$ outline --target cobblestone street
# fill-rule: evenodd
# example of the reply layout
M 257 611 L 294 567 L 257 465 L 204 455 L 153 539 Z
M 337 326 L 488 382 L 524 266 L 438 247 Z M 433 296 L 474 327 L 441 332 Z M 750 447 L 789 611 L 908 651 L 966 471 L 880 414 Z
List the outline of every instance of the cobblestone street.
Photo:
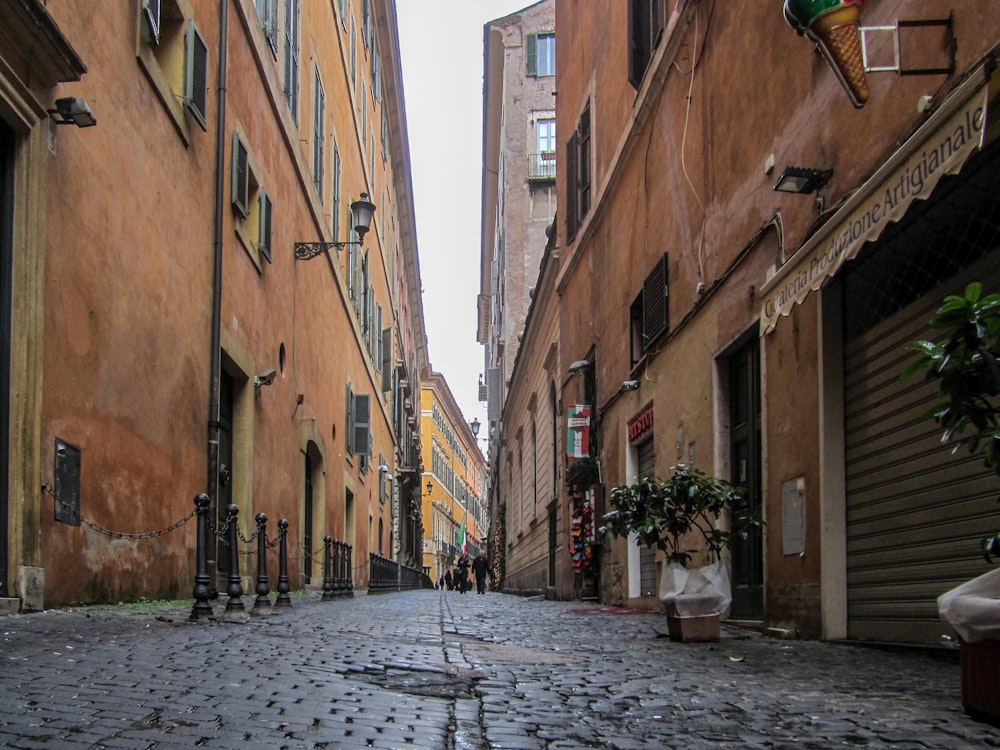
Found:
M 417 591 L 322 602 L 316 594 L 293 598 L 294 608 L 239 624 L 189 622 L 190 603 L 157 603 L 15 615 L 0 620 L 4 668 L 0 676 L 0 746 L 12 748 L 392 748 L 564 750 L 575 748 L 1000 748 L 1000 729 L 972 721 L 961 712 L 957 657 L 814 642 L 777 640 L 726 626 L 717 644 L 679 644 L 668 641 L 663 617 L 576 603 L 434 591 Z

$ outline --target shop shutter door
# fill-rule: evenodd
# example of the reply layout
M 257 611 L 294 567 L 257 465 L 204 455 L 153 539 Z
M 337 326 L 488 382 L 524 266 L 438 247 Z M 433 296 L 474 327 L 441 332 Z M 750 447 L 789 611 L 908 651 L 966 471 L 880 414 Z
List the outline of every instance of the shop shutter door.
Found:
M 946 294 L 960 292 L 970 280 L 982 279 L 986 290 L 1000 289 L 1000 264 L 995 253 L 845 345 L 845 402 L 848 634 L 849 638 L 907 642 L 939 643 L 947 628 L 937 614 L 936 597 L 961 582 L 989 570 L 978 551 L 978 542 L 995 524 L 1000 483 L 979 458 L 941 443 L 939 427 L 926 416 L 937 389 L 918 376 L 901 383 L 899 373 L 912 356 L 905 348 L 916 340 L 929 337 L 927 322 Z
M 656 549 L 640 546 L 640 589 L 642 597 L 652 597 L 657 595 L 656 562 Z M 653 437 L 651 436 L 637 446 L 639 476 L 655 474 L 655 450 Z

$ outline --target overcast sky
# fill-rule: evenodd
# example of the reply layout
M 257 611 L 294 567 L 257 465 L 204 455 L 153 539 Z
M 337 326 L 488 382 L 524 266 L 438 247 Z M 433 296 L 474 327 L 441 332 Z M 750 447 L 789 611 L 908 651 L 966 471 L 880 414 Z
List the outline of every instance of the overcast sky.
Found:
M 423 295 L 423 303 L 431 367 L 443 374 L 467 422 L 477 417 L 484 426 L 479 438 L 487 436 L 485 408 L 478 402 L 478 376 L 484 373 L 484 348 L 476 342 L 477 315 L 476 302 L 480 283 L 483 44 L 483 24 L 533 5 L 534 0 L 396 0 Z

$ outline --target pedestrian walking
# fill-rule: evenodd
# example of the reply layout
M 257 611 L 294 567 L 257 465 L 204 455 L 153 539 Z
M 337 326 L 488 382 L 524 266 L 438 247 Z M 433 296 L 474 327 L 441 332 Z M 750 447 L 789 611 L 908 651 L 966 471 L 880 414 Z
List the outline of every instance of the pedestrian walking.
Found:
M 489 562 L 481 550 L 474 559 L 472 563 L 472 572 L 475 578 L 478 594 L 484 594 L 486 590 L 487 580 L 489 572 Z
M 446 572 L 444 576 L 444 580 L 447 590 L 453 590 L 454 587 L 453 582 L 453 578 L 451 569 L 449 568 Z
M 467 555 L 463 553 L 459 558 L 456 565 L 457 588 L 463 595 L 468 589 L 469 577 L 470 561 Z

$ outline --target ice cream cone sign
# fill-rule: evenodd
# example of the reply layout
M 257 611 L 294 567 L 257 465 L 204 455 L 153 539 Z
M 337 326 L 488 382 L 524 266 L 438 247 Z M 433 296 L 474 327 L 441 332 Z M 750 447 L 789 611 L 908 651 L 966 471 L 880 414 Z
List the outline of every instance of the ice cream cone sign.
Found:
M 847 92 L 852 103 L 857 108 L 863 107 L 869 97 L 861 47 L 859 24 L 861 9 L 864 0 L 784 0 L 784 18 L 796 31 L 814 41 Z

